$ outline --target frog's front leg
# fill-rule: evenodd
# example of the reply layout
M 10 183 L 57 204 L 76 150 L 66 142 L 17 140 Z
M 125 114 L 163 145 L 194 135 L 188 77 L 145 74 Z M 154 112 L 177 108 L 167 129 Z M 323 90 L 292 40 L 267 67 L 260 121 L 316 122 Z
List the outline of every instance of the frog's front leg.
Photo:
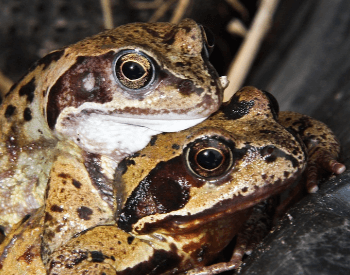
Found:
M 286 111 L 279 114 L 278 121 L 284 126 L 296 132 L 301 138 L 306 147 L 308 156 L 308 164 L 305 172 L 306 176 L 306 185 L 309 193 L 313 193 L 317 191 L 318 187 L 317 185 L 319 176 L 324 169 L 335 174 L 340 174 L 344 172 L 346 168 L 345 165 L 337 161 L 340 151 L 340 144 L 332 131 L 323 123 L 308 116 L 293 112 Z
M 74 238 L 66 245 L 56 250 L 52 255 L 52 259 L 47 266 L 49 267 L 47 271 L 48 274 L 58 274 L 62 275 L 69 274 L 159 274 L 171 268 L 175 268 L 179 261 L 179 259 L 174 250 L 167 242 L 161 241 L 156 243 L 151 241 L 150 242 L 137 238 L 115 226 L 98 226 L 85 232 Z
M 109 179 L 102 171 L 101 159 L 98 155 L 92 154 L 84 154 L 80 157 L 66 153 L 58 156 L 52 167 L 46 193 L 45 215 L 42 250 L 44 263 L 46 263 L 49 256 L 53 251 L 61 246 L 78 233 L 99 224 L 106 224 L 114 222 L 114 215 L 116 207 L 115 193 L 112 183 L 113 179 Z

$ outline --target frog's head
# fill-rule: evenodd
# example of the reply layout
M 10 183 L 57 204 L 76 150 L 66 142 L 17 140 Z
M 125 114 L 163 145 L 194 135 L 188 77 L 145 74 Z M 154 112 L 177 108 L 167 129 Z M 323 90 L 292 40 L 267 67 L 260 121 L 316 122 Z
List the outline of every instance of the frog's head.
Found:
M 249 86 L 236 93 L 230 102 L 224 104 L 218 112 L 197 126 L 181 132 L 158 135 L 147 147 L 132 157 L 127 158 L 118 166 L 118 181 L 125 194 L 121 192 L 118 226 L 127 231 L 133 231 L 139 233 L 162 232 L 166 234 L 177 234 L 193 230 L 210 222 L 249 208 L 272 195 L 283 190 L 299 176 L 305 166 L 305 156 L 303 148 L 296 137 L 280 125 L 275 119 L 278 111 L 272 98 L 265 93 Z
M 60 134 L 67 136 L 80 146 L 90 152 L 112 154 L 116 149 L 122 155 L 124 150 L 128 154 L 143 148 L 149 141 L 151 136 L 157 133 L 179 131 L 198 124 L 218 109 L 221 104 L 225 82 L 224 78 L 220 78 L 208 60 L 210 50 L 213 46 L 203 28 L 190 19 L 185 19 L 177 25 L 168 23 L 137 23 L 125 25 L 84 40 L 67 48 L 61 53 L 55 70 L 48 73 L 52 77 L 53 73 L 59 75 L 45 93 L 46 101 L 45 108 L 46 119 L 50 128 Z

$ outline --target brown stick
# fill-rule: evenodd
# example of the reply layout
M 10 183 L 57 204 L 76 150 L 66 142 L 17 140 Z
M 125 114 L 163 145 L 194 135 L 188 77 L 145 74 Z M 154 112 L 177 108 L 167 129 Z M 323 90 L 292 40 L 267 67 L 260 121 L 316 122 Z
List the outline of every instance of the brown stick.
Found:
M 228 101 L 237 90 L 242 86 L 245 79 L 251 67 L 260 46 L 266 34 L 270 28 L 272 21 L 273 16 L 278 4 L 279 0 L 262 0 L 258 10 L 254 18 L 251 26 L 236 56 L 229 69 L 228 74 L 228 79 L 230 83 L 229 87 L 225 90 L 224 97 L 224 101 Z
M 113 27 L 113 19 L 111 5 L 110 0 L 101 0 L 101 5 L 103 14 L 104 22 L 104 28 L 107 29 L 112 29 Z

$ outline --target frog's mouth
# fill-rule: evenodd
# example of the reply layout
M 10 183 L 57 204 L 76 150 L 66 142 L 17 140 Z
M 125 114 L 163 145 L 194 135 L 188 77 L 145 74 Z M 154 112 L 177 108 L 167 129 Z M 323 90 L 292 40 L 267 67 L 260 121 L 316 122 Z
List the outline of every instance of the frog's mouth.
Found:
M 112 119 L 115 123 L 128 125 L 132 125 L 135 127 L 145 127 L 151 130 L 162 132 L 176 132 L 184 130 L 200 123 L 206 119 L 206 117 L 193 119 L 148 119 L 133 118 L 121 117 L 116 117 Z
M 71 140 L 84 150 L 88 152 L 110 156 L 118 162 L 125 157 L 134 153 L 144 148 L 149 142 L 152 136 L 164 132 L 174 132 L 183 130 L 193 126 L 205 120 L 207 118 L 185 119 L 180 120 L 178 119 L 173 120 L 169 119 L 162 120 L 158 119 L 148 119 L 128 118 L 102 114 L 84 114 L 80 113 L 79 115 L 66 117 L 66 119 L 59 120 L 55 130 L 60 134 Z

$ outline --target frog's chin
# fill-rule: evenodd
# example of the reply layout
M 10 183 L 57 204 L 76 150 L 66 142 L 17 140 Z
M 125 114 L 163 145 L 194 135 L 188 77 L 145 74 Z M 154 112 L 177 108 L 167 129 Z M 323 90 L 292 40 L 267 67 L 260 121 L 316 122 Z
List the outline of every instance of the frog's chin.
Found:
M 154 135 L 164 132 L 174 132 L 183 130 L 202 122 L 205 118 L 186 120 L 153 120 L 129 118 L 121 118 L 99 114 L 91 114 L 84 117 L 71 117 L 62 124 L 58 124 L 56 127 L 57 132 L 71 140 L 84 150 L 90 153 L 109 156 L 117 162 L 130 155 L 144 148 L 149 142 Z

